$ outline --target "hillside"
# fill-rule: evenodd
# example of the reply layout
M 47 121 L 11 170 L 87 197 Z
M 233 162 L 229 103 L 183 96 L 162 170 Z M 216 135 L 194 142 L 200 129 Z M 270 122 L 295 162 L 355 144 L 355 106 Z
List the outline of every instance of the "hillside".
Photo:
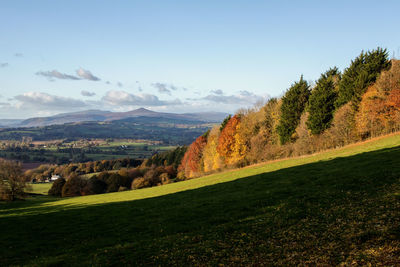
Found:
M 400 135 L 397 134 L 309 156 L 271 162 L 158 187 L 125 192 L 64 199 L 45 197 L 33 197 L 25 201 L 0 205 L 0 246 L 4 248 L 0 253 L 0 265 L 108 265 L 112 264 L 127 265 L 233 265 L 294 265 L 298 264 L 321 265 L 355 264 L 390 265 L 400 264 Z
M 143 139 L 153 141 L 163 141 L 165 144 L 184 145 L 190 144 L 198 135 L 202 134 L 210 128 L 213 124 L 196 121 L 192 121 L 154 117 L 155 118 L 143 117 L 134 117 L 119 120 L 104 122 L 86 122 L 68 123 L 60 125 L 52 125 L 40 127 L 16 128 L 12 128 L 0 129 L 0 140 L 21 140 L 25 137 L 29 137 L 36 141 L 44 141 L 62 139 L 66 139 L 78 140 L 82 138 L 90 138 Z
M 220 122 L 225 118 L 227 114 L 220 112 L 210 112 L 188 113 L 179 114 L 175 113 L 156 112 L 143 108 L 138 109 L 125 112 L 114 112 L 99 110 L 88 110 L 76 112 L 64 113 L 46 117 L 37 117 L 24 120 L 0 120 L 0 126 L 5 127 L 35 127 L 64 124 L 68 123 L 87 122 L 93 122 L 116 121 L 130 118 L 145 117 L 151 119 L 156 118 L 180 121 L 197 122 Z

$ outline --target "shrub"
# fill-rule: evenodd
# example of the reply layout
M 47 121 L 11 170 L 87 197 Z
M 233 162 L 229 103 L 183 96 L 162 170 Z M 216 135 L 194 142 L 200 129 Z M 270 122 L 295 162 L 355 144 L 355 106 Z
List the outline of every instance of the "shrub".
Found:
M 139 189 L 147 187 L 151 186 L 150 185 L 149 181 L 147 180 L 143 177 L 139 177 L 139 178 L 134 179 L 131 185 L 131 189 Z
M 62 195 L 62 191 L 64 184 L 65 186 L 66 180 L 63 178 L 58 178 L 52 185 L 48 192 L 48 195 L 61 197 Z

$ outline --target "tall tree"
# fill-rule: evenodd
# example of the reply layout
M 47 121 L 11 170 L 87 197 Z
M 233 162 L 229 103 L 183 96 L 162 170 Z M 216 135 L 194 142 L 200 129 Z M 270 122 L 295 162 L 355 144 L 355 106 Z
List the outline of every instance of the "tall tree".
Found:
M 21 164 L 13 161 L 0 160 L 0 199 L 12 201 L 25 195 L 24 190 L 26 187 L 26 182 L 22 172 L 22 168 Z
M 308 104 L 308 108 L 309 114 L 307 124 L 308 129 L 310 129 L 312 134 L 320 134 L 330 126 L 332 121 L 335 108 L 334 104 L 337 96 L 336 86 L 340 80 L 340 74 L 339 69 L 335 67 L 330 69 L 322 75 L 317 82 L 315 87 L 312 91 L 309 100 Z
M 223 129 L 220 134 L 217 147 L 217 151 L 219 154 L 224 160 L 226 164 L 231 164 L 233 160 L 232 157 L 234 155 L 235 147 L 235 136 L 237 132 L 237 128 L 240 123 L 240 116 L 236 115 L 235 115 L 228 121 Z
M 376 81 L 377 77 L 381 71 L 390 68 L 390 63 L 387 50 L 378 47 L 376 50 L 365 52 L 362 51 L 360 55 L 356 59 L 352 61 L 350 66 L 344 71 L 341 81 L 339 85 L 338 97 L 335 103 L 336 109 L 352 100 L 353 109 L 357 110 L 362 97 L 369 85 Z
M 281 144 L 284 144 L 291 141 L 293 135 L 299 123 L 301 115 L 304 110 L 309 98 L 310 94 L 310 88 L 307 82 L 303 78 L 303 76 L 301 76 L 300 80 L 292 85 L 285 94 L 282 98 L 281 112 L 281 116 L 279 124 L 277 127 L 277 131 L 279 135 Z
M 185 173 L 186 178 L 190 178 L 194 176 L 202 171 L 203 165 L 202 161 L 203 151 L 207 143 L 207 135 L 202 135 L 197 138 L 188 148 L 184 156 L 183 157 L 181 164 L 178 169 L 178 171 L 183 172 Z

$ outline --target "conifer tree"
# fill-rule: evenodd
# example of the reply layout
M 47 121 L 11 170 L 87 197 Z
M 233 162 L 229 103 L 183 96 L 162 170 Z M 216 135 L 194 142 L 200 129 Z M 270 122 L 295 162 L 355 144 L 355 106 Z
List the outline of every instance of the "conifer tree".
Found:
M 335 103 L 336 109 L 352 100 L 353 109 L 357 110 L 362 96 L 369 85 L 376 81 L 377 77 L 382 70 L 386 70 L 390 68 L 390 63 L 387 50 L 378 47 L 376 50 L 365 52 L 362 51 L 360 55 L 356 59 L 352 61 L 350 66 L 344 71 L 341 81 L 339 85 L 338 97 Z
M 279 124 L 277 127 L 277 131 L 279 135 L 281 144 L 284 144 L 292 140 L 292 136 L 295 132 L 297 126 L 298 126 L 302 112 L 304 110 L 310 94 L 310 89 L 308 84 L 303 78 L 303 76 L 301 76 L 300 80 L 292 85 L 285 94 L 282 98 L 281 112 L 281 116 Z
M 315 87 L 312 91 L 309 100 L 308 104 L 308 108 L 309 114 L 307 124 L 308 129 L 310 129 L 312 134 L 319 134 L 328 129 L 332 121 L 335 108 L 334 104 L 337 96 L 337 93 L 335 89 L 336 86 L 340 80 L 340 74 L 339 69 L 335 67 L 330 69 L 322 75 L 317 82 Z

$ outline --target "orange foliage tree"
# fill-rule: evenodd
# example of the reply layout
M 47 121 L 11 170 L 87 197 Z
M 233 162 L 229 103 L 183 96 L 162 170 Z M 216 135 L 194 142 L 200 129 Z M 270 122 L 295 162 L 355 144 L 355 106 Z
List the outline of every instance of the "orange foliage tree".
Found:
M 390 70 L 382 72 L 376 83 L 368 88 L 367 92 L 363 95 L 359 110 L 356 116 L 356 121 L 357 129 L 361 137 L 376 136 L 384 133 L 388 133 L 394 130 L 399 130 L 400 126 L 400 61 L 396 60 L 392 60 L 392 65 Z
M 244 138 L 239 134 L 240 124 L 240 116 L 234 115 L 228 122 L 221 132 L 218 140 L 217 151 L 222 158 L 224 159 L 226 164 L 232 164 L 236 163 L 240 161 L 245 157 L 246 151 L 246 147 Z
M 181 164 L 178 169 L 179 172 L 184 172 L 185 176 L 188 178 L 194 177 L 194 176 L 202 171 L 202 157 L 203 151 L 207 143 L 207 135 L 203 135 L 199 137 L 190 145 L 183 158 Z

